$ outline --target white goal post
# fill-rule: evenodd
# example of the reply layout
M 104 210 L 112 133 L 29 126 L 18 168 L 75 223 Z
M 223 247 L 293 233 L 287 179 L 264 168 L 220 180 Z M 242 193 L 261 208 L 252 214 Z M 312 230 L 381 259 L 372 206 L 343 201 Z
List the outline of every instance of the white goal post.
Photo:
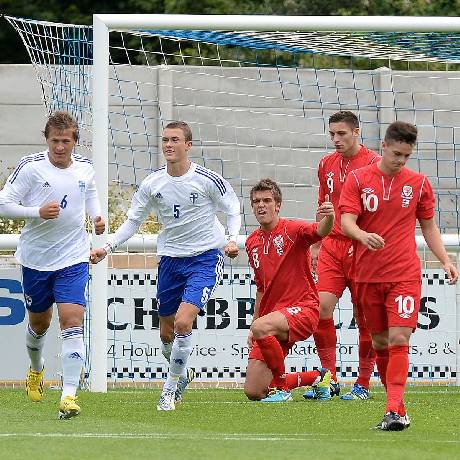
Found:
M 108 115 L 109 29 L 125 30 L 132 29 L 150 29 L 161 30 L 168 29 L 234 31 L 396 31 L 416 32 L 431 31 L 453 32 L 460 31 L 460 18 L 452 17 L 313 17 L 233 16 L 163 15 L 121 15 L 104 14 L 93 16 L 94 67 L 93 72 L 93 151 L 98 153 L 93 157 L 97 176 L 97 182 L 105 216 L 107 217 L 108 149 Z M 92 391 L 107 391 L 107 362 L 105 354 L 107 339 L 106 327 L 107 313 L 105 308 L 97 308 L 97 313 L 92 316 L 92 338 L 90 387 Z M 94 271 L 94 282 L 93 303 L 99 306 L 105 305 L 107 297 L 107 263 L 100 263 Z M 459 246 L 458 235 L 445 235 L 444 240 L 447 245 L 458 250 Z M 460 354 L 457 350 L 457 382 L 460 382 Z M 104 245 L 106 236 L 96 237 L 95 245 Z M 457 315 L 457 335 L 460 328 L 460 315 Z M 460 296 L 460 292 L 457 288 L 457 306 Z M 457 337 L 457 349 L 459 347 L 459 337 Z M 418 244 L 423 244 L 419 239 Z

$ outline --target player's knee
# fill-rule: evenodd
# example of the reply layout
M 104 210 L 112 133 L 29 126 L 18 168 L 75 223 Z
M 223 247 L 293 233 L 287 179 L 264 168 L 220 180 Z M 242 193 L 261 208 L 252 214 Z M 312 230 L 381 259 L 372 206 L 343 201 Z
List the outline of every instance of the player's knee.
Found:
M 192 322 L 186 318 L 176 317 L 174 324 L 174 330 L 176 334 L 187 334 L 191 332 L 193 326 L 193 322 Z
M 266 396 L 266 392 L 261 391 L 252 386 L 246 386 L 245 384 L 244 391 L 244 392 L 247 398 L 252 401 L 258 401 L 262 399 Z
M 29 324 L 31 329 L 38 335 L 42 335 L 48 330 L 50 326 L 51 318 L 45 316 L 41 318 L 34 318 L 33 320 L 29 320 Z
M 388 348 L 389 343 L 388 342 L 388 337 L 384 336 L 374 335 L 372 337 L 372 344 L 374 349 L 377 350 Z
M 61 330 L 70 329 L 68 328 L 78 327 L 82 326 L 82 321 L 80 317 L 78 316 L 68 316 L 70 317 L 62 318 L 60 320 L 60 324 Z
M 269 330 L 268 326 L 266 322 L 260 319 L 258 319 L 253 322 L 251 326 L 251 330 L 253 334 L 254 339 L 260 339 L 269 335 Z
M 409 341 L 410 335 L 409 337 L 405 334 L 404 333 L 400 333 L 390 337 L 389 344 L 389 346 L 405 346 L 409 345 Z
M 335 305 L 331 307 L 332 306 L 320 304 L 320 319 L 329 319 L 333 317 L 334 309 L 335 309 Z
M 45 322 L 42 322 L 31 325 L 31 327 L 32 331 L 38 335 L 42 335 L 46 333 L 48 329 L 50 324 Z

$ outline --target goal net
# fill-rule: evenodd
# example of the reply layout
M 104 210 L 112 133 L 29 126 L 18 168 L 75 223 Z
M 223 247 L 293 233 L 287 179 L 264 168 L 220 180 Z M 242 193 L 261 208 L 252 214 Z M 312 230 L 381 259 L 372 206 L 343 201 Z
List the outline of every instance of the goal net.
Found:
M 458 33 L 412 32 L 257 31 L 179 30 L 121 26 L 110 28 L 107 55 L 108 188 L 110 232 L 122 223 L 133 190 L 153 170 L 164 164 L 161 149 L 161 131 L 170 120 L 187 120 L 193 131 L 192 160 L 223 175 L 232 184 L 241 201 L 245 236 L 258 227 L 249 204 L 249 189 L 259 178 L 272 177 L 283 189 L 282 216 L 314 220 L 317 194 L 317 166 L 321 157 L 333 150 L 328 133 L 328 116 L 340 110 L 352 110 L 360 119 L 362 144 L 377 151 L 386 126 L 397 119 L 417 124 L 420 137 L 409 166 L 428 175 L 436 194 L 436 219 L 456 261 L 458 246 L 460 107 L 459 37 Z M 153 215 L 143 229 L 145 236 L 138 238 L 110 259 L 108 271 L 107 342 L 97 353 L 107 356 L 107 377 L 109 382 L 130 382 L 134 385 L 160 382 L 168 370 L 160 350 L 156 299 L 156 265 L 154 242 L 158 226 Z M 93 27 L 8 18 L 26 47 L 42 89 L 46 110 L 66 109 L 78 119 L 82 133 L 78 149 L 96 161 L 99 154 L 93 132 L 95 77 Z M 255 297 L 254 283 L 244 254 L 226 267 L 224 278 L 207 310 L 207 317 L 198 319 L 190 365 L 196 369 L 198 381 L 239 383 L 244 379 L 247 356 L 246 340 Z M 423 264 L 423 296 L 417 333 L 413 337 L 410 359 L 410 382 L 453 383 L 457 377 L 457 349 L 460 321 L 455 288 L 446 284 L 442 270 L 420 240 L 420 253 Z M 353 320 L 350 299 L 346 293 L 335 312 L 338 341 L 338 377 L 343 381 L 353 381 L 358 371 L 357 330 Z M 286 360 L 288 372 L 320 365 L 312 340 L 297 344 Z M 91 302 L 86 326 L 88 347 L 104 332 L 93 329 L 92 314 L 105 306 Z M 89 359 L 86 373 L 95 371 Z

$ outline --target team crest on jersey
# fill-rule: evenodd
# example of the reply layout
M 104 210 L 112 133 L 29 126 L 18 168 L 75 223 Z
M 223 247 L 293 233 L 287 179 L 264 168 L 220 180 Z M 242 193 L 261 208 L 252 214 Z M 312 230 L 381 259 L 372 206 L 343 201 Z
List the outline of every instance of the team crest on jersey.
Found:
M 79 181 L 79 188 L 81 193 L 84 193 L 86 188 L 86 184 L 85 181 Z
M 404 208 L 409 206 L 411 201 L 413 198 L 413 190 L 412 186 L 408 185 L 404 185 L 402 188 L 402 194 L 401 192 L 402 202 L 402 207 Z
M 198 195 L 199 196 L 197 192 L 191 192 L 189 198 L 191 203 L 194 204 L 195 204 L 198 199 Z
M 278 255 L 283 255 L 284 251 L 284 240 L 282 235 L 278 235 L 273 238 L 273 244 L 275 248 Z

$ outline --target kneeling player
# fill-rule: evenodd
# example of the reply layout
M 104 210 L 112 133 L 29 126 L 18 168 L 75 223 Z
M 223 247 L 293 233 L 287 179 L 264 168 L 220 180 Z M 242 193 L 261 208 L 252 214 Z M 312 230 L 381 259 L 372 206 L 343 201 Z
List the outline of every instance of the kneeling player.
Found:
M 254 271 L 257 290 L 253 322 L 248 337 L 248 344 L 251 348 L 244 390 L 248 399 L 266 402 L 280 402 L 292 400 L 290 389 L 300 386 L 310 385 L 314 387 L 318 400 L 327 400 L 331 398 L 329 388 L 331 373 L 326 368 L 315 371 L 286 374 L 284 360 L 289 350 L 295 342 L 307 339 L 317 327 L 319 316 L 319 299 L 311 273 L 309 261 L 310 257 L 309 247 L 331 232 L 334 221 L 334 208 L 326 195 L 326 201 L 319 206 L 318 214 L 323 216 L 320 222 L 308 223 L 304 221 L 283 219 L 279 217 L 282 198 L 281 192 L 277 184 L 270 179 L 263 179 L 251 189 L 250 196 L 252 208 L 260 227 L 249 236 L 246 243 L 246 249 L 250 263 Z

